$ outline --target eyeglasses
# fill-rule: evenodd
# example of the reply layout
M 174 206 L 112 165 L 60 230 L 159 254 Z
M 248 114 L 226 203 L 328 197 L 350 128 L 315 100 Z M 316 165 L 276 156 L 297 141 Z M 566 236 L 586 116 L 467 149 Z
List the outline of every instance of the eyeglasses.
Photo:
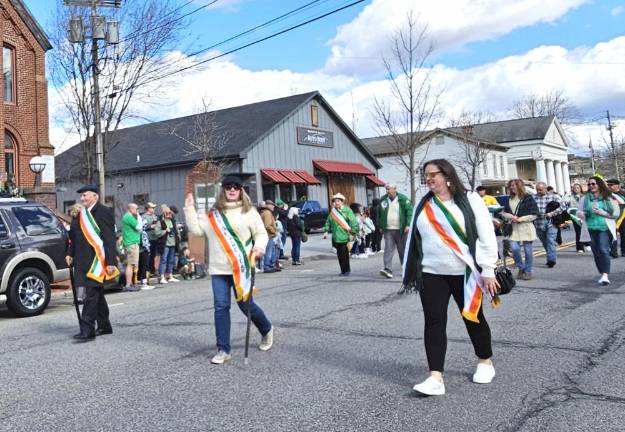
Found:
M 436 176 L 437 175 L 441 173 L 441 171 L 432 171 L 434 172 L 430 172 L 424 173 L 425 178 L 429 180 L 435 178 Z
M 222 187 L 226 190 L 232 190 L 239 191 L 242 189 L 241 185 L 233 184 L 227 184 Z
M 587 186 L 597 186 L 597 183 L 593 182 L 594 183 L 587 183 Z

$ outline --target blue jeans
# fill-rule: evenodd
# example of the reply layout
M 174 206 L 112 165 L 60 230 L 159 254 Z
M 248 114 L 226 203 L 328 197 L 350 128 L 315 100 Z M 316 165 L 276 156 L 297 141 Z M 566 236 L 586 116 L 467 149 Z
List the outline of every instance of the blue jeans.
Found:
M 533 241 L 525 241 L 521 242 L 517 241 L 510 241 L 510 246 L 514 259 L 516 265 L 518 269 L 526 273 L 531 273 L 533 268 Z M 524 261 L 521 255 L 521 247 L 524 251 Z
M 231 324 L 230 315 L 231 293 L 234 289 L 234 284 L 232 275 L 211 275 L 212 286 L 214 305 L 214 315 L 217 346 L 218 350 L 230 353 L 231 349 L 230 342 L 230 330 Z M 250 303 L 250 313 L 252 322 L 262 335 L 266 334 L 271 330 L 272 325 L 265 315 L 263 311 L 255 302 L 253 298 Z M 246 301 L 237 302 L 237 304 L 244 315 L 247 315 L 247 309 L 248 305 Z
M 591 240 L 591 248 L 597 268 L 600 273 L 610 273 L 611 264 L 610 249 L 612 241 L 612 236 L 609 230 L 603 231 L 588 229 Z
M 537 234 L 542 244 L 545 249 L 547 256 L 547 261 L 556 262 L 556 244 L 557 228 L 550 223 L 545 230 L 541 227 L 537 228 Z
M 272 270 L 276 270 L 276 260 L 277 258 L 276 253 L 276 249 L 274 241 L 270 238 L 266 246 L 265 253 L 263 260 L 263 271 Z
M 301 237 L 291 237 L 291 241 L 292 245 L 291 253 L 292 261 L 294 262 L 298 262 L 301 260 L 300 259 Z
M 159 267 L 159 271 L 160 275 L 168 274 L 172 274 L 174 265 L 175 255 L 175 246 L 170 247 L 166 246 L 161 257 Z

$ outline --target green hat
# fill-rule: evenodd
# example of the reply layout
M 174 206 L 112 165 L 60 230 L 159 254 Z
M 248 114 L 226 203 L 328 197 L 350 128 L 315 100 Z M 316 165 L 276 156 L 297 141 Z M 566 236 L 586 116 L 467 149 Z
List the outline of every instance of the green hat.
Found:
M 279 199 L 276 200 L 276 205 L 278 206 L 282 206 L 286 203 L 283 200 Z

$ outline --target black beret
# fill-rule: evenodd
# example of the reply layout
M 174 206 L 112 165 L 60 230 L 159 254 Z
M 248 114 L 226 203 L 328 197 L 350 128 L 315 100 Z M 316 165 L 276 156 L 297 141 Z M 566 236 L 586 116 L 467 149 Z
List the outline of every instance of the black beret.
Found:
M 620 181 L 616 179 L 608 179 L 604 182 L 609 185 L 609 184 L 620 185 Z
M 93 192 L 97 194 L 98 193 L 98 189 L 97 185 L 92 183 L 93 184 L 86 184 L 77 190 L 77 193 L 81 194 L 85 192 Z
M 230 174 L 224 177 L 221 181 L 222 185 L 234 185 L 243 186 L 243 181 L 239 176 Z

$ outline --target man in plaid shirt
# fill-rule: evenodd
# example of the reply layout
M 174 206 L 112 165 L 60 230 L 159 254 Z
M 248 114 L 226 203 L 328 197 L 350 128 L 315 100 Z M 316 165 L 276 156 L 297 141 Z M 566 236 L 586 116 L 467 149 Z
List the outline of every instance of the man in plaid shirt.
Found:
M 538 206 L 539 214 L 535 222 L 537 234 L 543 245 L 547 254 L 547 265 L 550 269 L 556 265 L 556 244 L 557 228 L 552 223 L 551 218 L 561 213 L 564 209 L 561 197 L 555 193 L 547 192 L 547 184 L 543 182 L 536 182 L 536 194 L 534 198 Z M 557 202 L 558 208 L 549 212 L 546 212 L 547 207 L 550 202 Z

